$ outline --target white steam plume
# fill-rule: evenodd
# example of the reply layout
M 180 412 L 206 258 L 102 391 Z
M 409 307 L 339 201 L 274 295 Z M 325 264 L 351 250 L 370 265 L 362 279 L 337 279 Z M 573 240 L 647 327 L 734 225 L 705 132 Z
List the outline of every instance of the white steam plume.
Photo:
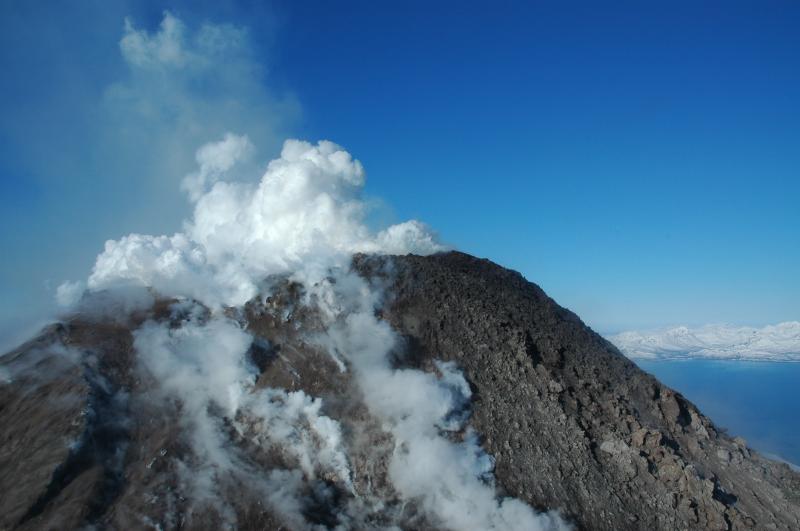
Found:
M 411 253 L 427 254 L 444 249 L 419 221 L 406 222 L 373 234 L 365 224 L 366 207 L 360 196 L 364 183 L 364 168 L 338 145 L 325 141 L 315 145 L 296 140 L 286 141 L 279 159 L 273 160 L 258 185 L 238 182 L 211 181 L 232 168 L 238 157 L 246 153 L 247 139 L 228 135 L 220 142 L 204 146 L 197 154 L 202 169 L 185 180 L 195 202 L 194 217 L 185 224 L 184 231 L 170 236 L 129 235 L 117 241 L 106 241 L 105 250 L 98 258 L 87 285 L 93 290 L 131 284 L 151 287 L 161 293 L 194 298 L 212 307 L 241 305 L 256 295 L 259 283 L 270 274 L 302 271 L 319 279 L 331 265 L 343 265 L 355 252 Z M 210 189 L 201 193 L 201 187 L 210 184 Z
M 397 336 L 387 323 L 376 318 L 380 292 L 368 286 L 364 280 L 349 272 L 346 279 L 337 275 L 335 283 L 319 283 L 312 289 L 325 292 L 318 295 L 319 300 L 340 300 L 339 310 L 329 313 L 329 332 L 322 340 L 330 350 L 344 353 L 355 373 L 370 411 L 381 420 L 395 439 L 395 449 L 389 465 L 390 480 L 403 497 L 417 501 L 445 527 L 456 530 L 492 530 L 523 529 L 530 530 L 569 529 L 556 513 L 538 514 L 521 501 L 511 498 L 498 499 L 492 475 L 495 461 L 477 444 L 477 439 L 466 425 L 471 390 L 463 377 L 453 363 L 436 363 L 440 376 L 414 369 L 393 369 L 390 363 L 390 353 L 396 345 Z M 448 435 L 466 429 L 462 442 L 454 442 Z
M 183 434 L 187 435 L 193 455 L 181 461 L 185 482 L 197 500 L 213 505 L 234 526 L 235 514 L 216 487 L 227 478 L 245 479 L 273 505 L 273 509 L 294 528 L 310 527 L 303 514 L 308 488 L 326 489 L 321 479 L 335 483 L 358 499 L 348 459 L 348 450 L 338 421 L 323 414 L 321 400 L 304 393 L 255 388 L 256 369 L 247 360 L 252 338 L 226 311 L 263 294 L 265 278 L 280 273 L 303 285 L 307 303 L 316 306 L 326 322 L 324 330 L 304 337 L 323 347 L 352 375 L 369 410 L 395 442 L 387 474 L 400 499 L 418 506 L 432 523 L 452 529 L 563 529 L 568 526 L 554 513 L 539 514 L 518 499 L 498 497 L 493 478 L 493 459 L 482 450 L 468 425 L 470 394 L 468 383 L 453 364 L 437 363 L 438 374 L 392 367 L 390 355 L 399 341 L 389 325 L 375 316 L 383 293 L 348 269 L 353 253 L 428 254 L 445 249 L 422 223 L 412 220 L 376 232 L 366 224 L 367 205 L 362 198 L 365 176 L 363 165 L 335 143 L 286 140 L 279 158 L 270 162 L 258 184 L 233 180 L 254 150 L 249 137 L 227 133 L 221 141 L 204 145 L 195 153 L 199 168 L 181 183 L 195 209 L 182 231 L 170 236 L 133 234 L 106 243 L 87 282 L 87 301 L 104 293 L 153 293 L 179 300 L 172 323 L 149 321 L 133 333 L 141 369 L 153 379 L 155 397 L 175 399 L 180 405 Z M 129 63 L 155 77 L 164 69 L 207 69 L 204 59 L 236 44 L 238 33 L 231 28 L 206 27 L 189 42 L 181 22 L 168 14 L 154 36 L 128 25 L 120 47 Z M 240 439 L 266 449 L 279 448 L 297 464 L 292 470 L 259 470 L 232 439 L 231 428 Z M 355 512 L 376 510 L 366 501 L 343 506 L 342 523 L 367 521 Z M 67 303 L 76 299 L 80 284 L 63 284 L 62 295 Z
M 321 401 L 310 397 L 301 391 L 291 392 L 275 389 L 255 389 L 254 384 L 258 373 L 245 356 L 253 340 L 236 322 L 219 315 L 206 316 L 204 307 L 179 302 L 172 311 L 185 314 L 178 327 L 164 323 L 148 322 L 134 332 L 134 344 L 142 369 L 158 383 L 151 396 L 158 401 L 177 399 L 180 404 L 179 418 L 192 450 L 190 460 L 181 462 L 182 480 L 194 503 L 207 503 L 217 508 L 230 524 L 235 524 L 235 516 L 218 487 L 227 479 L 246 480 L 251 487 L 273 502 L 273 509 L 298 527 L 305 527 L 297 492 L 303 479 L 312 480 L 321 475 L 340 482 L 352 491 L 351 475 L 348 462 L 341 445 L 341 431 L 338 422 L 320 413 Z M 265 448 L 275 447 L 287 451 L 296 461 L 302 475 L 287 470 L 275 469 L 270 474 L 260 473 L 243 458 L 226 433 L 224 423 L 227 419 L 240 435 Z
M 492 473 L 494 464 L 467 425 L 470 388 L 453 364 L 438 364 L 439 376 L 418 370 L 393 368 L 389 359 L 398 339 L 387 323 L 375 317 L 382 291 L 348 270 L 353 252 L 429 254 L 443 248 L 420 222 L 405 222 L 374 234 L 364 223 L 366 208 L 360 197 L 365 175 L 361 164 L 340 147 L 326 140 L 315 145 L 295 140 L 286 141 L 280 158 L 271 162 L 258 185 L 226 181 L 238 157 L 248 152 L 248 139 L 228 134 L 221 142 L 205 146 L 197 154 L 200 170 L 183 181 L 195 203 L 194 217 L 185 223 L 183 232 L 168 236 L 131 235 L 107 243 L 88 281 L 89 291 L 147 286 L 166 296 L 195 299 L 212 311 L 204 318 L 198 304 L 177 329 L 163 323 L 148 323 L 134 333 L 141 363 L 159 383 L 163 392 L 181 400 L 183 421 L 198 463 L 187 467 L 196 498 L 212 502 L 219 477 L 234 474 L 258 477 L 238 456 L 224 432 L 222 418 L 230 420 L 241 436 L 263 447 L 279 447 L 295 459 L 305 481 L 331 477 L 356 496 L 339 423 L 320 413 L 321 402 L 300 392 L 290 393 L 276 389 L 254 390 L 255 372 L 246 357 L 252 338 L 222 312 L 226 306 L 240 306 L 257 295 L 268 274 L 287 274 L 305 286 L 307 303 L 316 305 L 328 323 L 323 332 L 309 336 L 354 374 L 370 411 L 393 437 L 396 445 L 389 464 L 389 478 L 401 498 L 417 503 L 432 520 L 452 529 L 563 529 L 567 527 L 555 513 L 538 514 L 518 499 L 497 497 Z M 296 523 L 302 521 L 298 486 L 279 496 L 294 502 L 276 510 Z M 217 507 L 229 519 L 234 517 L 228 507 Z M 262 488 L 269 491 L 265 478 L 260 478 Z
M 15 198 L 3 197 L 6 225 L 13 219 L 24 224 L 25 241 L 48 241 L 47 245 L 17 245 L 17 261 L 6 260 L 2 272 L 6 284 L 0 306 L 0 351 L 7 352 L 53 319 L 54 279 L 76 279 L 85 274 L 83 263 L 97 255 L 98 248 L 107 239 L 133 232 L 156 234 L 177 229 L 190 212 L 177 182 L 193 169 L 196 148 L 231 131 L 240 132 L 266 153 L 278 153 L 283 140 L 299 121 L 303 110 L 291 90 L 271 84 L 272 42 L 277 23 L 274 11 L 262 1 L 243 10 L 258 15 L 258 31 L 239 26 L 232 11 L 230 23 L 210 19 L 199 6 L 187 10 L 185 19 L 167 11 L 153 28 L 142 18 L 123 19 L 127 2 L 88 2 L 52 4 L 42 17 L 42 4 L 23 2 L 3 5 L 16 15 L 2 18 L 2 26 L 23 39 L 5 50 L 20 59 L 19 77 L 8 71 L 3 80 L 26 91 L 26 84 L 38 87 L 16 104 L 8 105 L 0 129 L 20 173 L 43 190 L 24 210 L 9 209 Z M 262 169 L 244 155 L 237 169 L 237 178 L 258 179 Z M 63 223 L 37 223 L 44 218 L 68 220 Z M 24 66 L 31 57 L 39 57 L 35 65 Z M 44 73 L 50 83 L 38 83 Z M 55 32 L 59 39 L 42 38 Z M 12 263 L 25 263 L 26 267 L 12 267 Z M 209 173 L 209 182 L 220 177 Z
M 57 287 L 56 294 L 56 300 L 59 306 L 66 308 L 74 306 L 79 300 L 85 288 L 84 283 L 79 281 L 74 282 L 66 281 Z

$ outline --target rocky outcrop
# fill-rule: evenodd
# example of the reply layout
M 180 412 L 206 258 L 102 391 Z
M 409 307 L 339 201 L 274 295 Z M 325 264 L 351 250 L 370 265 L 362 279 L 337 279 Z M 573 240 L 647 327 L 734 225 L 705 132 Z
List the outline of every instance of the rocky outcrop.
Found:
M 385 299 L 380 314 L 403 338 L 395 364 L 437 372 L 436 359 L 456 362 L 472 388 L 470 424 L 480 436 L 481 446 L 496 459 L 495 474 L 499 489 L 540 509 L 557 509 L 578 529 L 800 529 L 800 475 L 748 448 L 745 442 L 721 432 L 688 401 L 641 370 L 542 291 L 516 273 L 458 252 L 424 257 L 356 256 L 352 268 L 384 291 Z M 177 458 L 186 460 L 189 450 L 180 434 L 181 405 L 150 400 L 153 382 L 138 369 L 132 333 L 146 318 L 167 323 L 176 318 L 168 301 L 159 301 L 153 309 L 122 319 L 91 319 L 76 314 L 0 359 L 5 382 L 0 383 L 0 529 L 67 529 L 90 525 L 111 529 L 216 529 L 223 518 L 213 510 L 189 512 Z M 395 443 L 370 414 L 349 371 L 341 371 L 336 360 L 307 337 L 323 326 L 315 309 L 306 305 L 301 285 L 276 280 L 269 296 L 228 312 L 256 337 L 248 356 L 260 372 L 255 386 L 303 391 L 324 401 L 324 414 L 340 422 L 352 472 L 352 486 L 343 486 L 335 478 L 321 477 L 308 487 L 305 519 L 323 527 L 382 527 L 394 524 L 411 530 L 447 527 L 399 498 L 387 476 L 387 462 Z M 219 488 L 241 529 L 276 529 L 293 527 L 268 507 L 246 482 L 230 480 Z M 298 466 L 291 455 L 256 448 L 246 434 L 230 428 L 229 443 L 259 471 Z M 338 516 L 343 508 L 360 498 L 378 501 L 362 521 L 346 523 Z
M 539 507 L 557 507 L 583 529 L 800 529 L 800 476 L 786 465 L 770 461 L 747 448 L 745 442 L 722 433 L 695 406 L 629 361 L 614 347 L 519 274 L 457 252 L 428 257 L 409 256 L 396 259 L 386 318 L 408 338 L 422 364 L 434 356 L 458 363 L 475 389 L 472 424 L 483 437 L 484 448 L 496 458 L 496 475 L 507 492 Z M 382 258 L 362 257 L 356 265 L 367 276 L 382 269 Z

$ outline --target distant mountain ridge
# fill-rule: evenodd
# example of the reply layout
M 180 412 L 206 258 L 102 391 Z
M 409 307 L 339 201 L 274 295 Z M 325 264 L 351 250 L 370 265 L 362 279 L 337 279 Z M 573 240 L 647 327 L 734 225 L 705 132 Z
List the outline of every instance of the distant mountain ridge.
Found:
M 693 358 L 759 361 L 800 361 L 800 322 L 790 321 L 758 328 L 750 327 L 740 327 L 724 324 L 716 324 L 693 328 L 683 326 L 647 331 L 627 331 L 608 337 L 627 357 L 642 359 L 689 359 Z

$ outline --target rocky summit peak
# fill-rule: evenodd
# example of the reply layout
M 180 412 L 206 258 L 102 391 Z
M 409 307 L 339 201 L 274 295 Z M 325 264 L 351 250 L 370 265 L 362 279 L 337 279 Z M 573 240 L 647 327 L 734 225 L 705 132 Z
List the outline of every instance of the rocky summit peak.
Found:
M 337 272 L 310 285 L 289 276 L 268 277 L 258 295 L 242 306 L 217 311 L 190 300 L 155 297 L 145 306 L 107 305 L 93 313 L 91 296 L 73 313 L 0 359 L 0 529 L 73 529 L 91 525 L 99 529 L 382 529 L 394 526 L 405 529 L 800 529 L 800 476 L 786 465 L 764 459 L 741 439 L 728 436 L 678 393 L 661 384 L 519 274 L 460 252 L 425 256 L 355 255 L 349 271 Z

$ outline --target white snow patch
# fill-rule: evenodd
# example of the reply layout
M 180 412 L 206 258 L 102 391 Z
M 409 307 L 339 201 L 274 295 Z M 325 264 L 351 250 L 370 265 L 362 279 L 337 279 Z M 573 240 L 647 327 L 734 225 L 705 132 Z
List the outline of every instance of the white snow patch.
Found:
M 648 331 L 629 331 L 607 337 L 624 353 L 631 358 L 654 359 L 688 359 L 693 358 L 746 360 L 757 361 L 800 361 L 800 322 L 794 321 L 757 328 L 744 326 L 740 327 L 722 324 L 692 328 L 684 326 Z

